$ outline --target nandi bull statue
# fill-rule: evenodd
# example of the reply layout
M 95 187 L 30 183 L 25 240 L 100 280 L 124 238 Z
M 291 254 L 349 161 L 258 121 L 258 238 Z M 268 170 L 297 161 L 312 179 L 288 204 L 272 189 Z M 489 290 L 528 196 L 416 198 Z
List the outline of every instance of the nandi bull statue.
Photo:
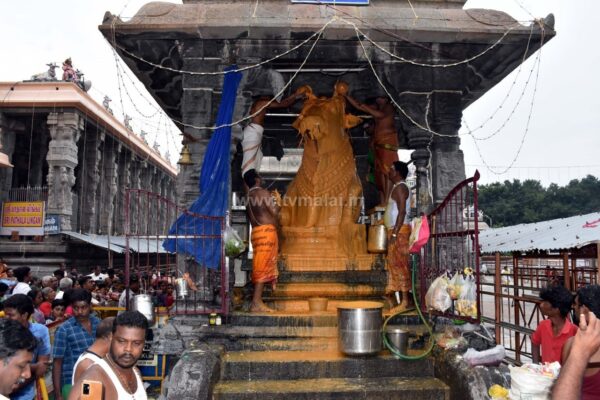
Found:
M 289 267 L 304 262 L 308 264 L 324 265 L 331 261 L 331 267 L 339 268 L 356 261 L 357 257 L 367 255 L 365 226 L 357 223 L 362 203 L 362 188 L 357 172 L 348 130 L 360 122 L 360 118 L 346 113 L 346 102 L 343 96 L 348 90 L 348 85 L 344 82 L 339 82 L 335 85 L 333 97 L 316 97 L 308 85 L 297 90 L 307 96 L 301 113 L 293 125 L 298 131 L 304 147 L 302 162 L 296 176 L 285 193 L 281 210 L 281 222 L 284 239 L 282 246 L 282 255 Z
M 56 73 L 56 68 L 58 68 L 58 65 L 52 62 L 45 65 L 48 66 L 48 70 L 44 72 L 33 75 L 32 75 L 30 80 L 35 81 L 55 81 L 57 80 Z

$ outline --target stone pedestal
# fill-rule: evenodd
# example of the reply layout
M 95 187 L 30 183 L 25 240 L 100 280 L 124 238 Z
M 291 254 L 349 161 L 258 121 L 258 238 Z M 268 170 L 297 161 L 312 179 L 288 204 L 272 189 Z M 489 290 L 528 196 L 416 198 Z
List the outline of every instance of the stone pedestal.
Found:
M 51 137 L 48 153 L 46 158 L 49 169 L 47 178 L 48 186 L 48 194 L 47 213 L 60 215 L 61 231 L 69 231 L 73 229 L 71 225 L 73 198 L 72 189 L 75 183 L 74 169 L 78 165 L 77 150 L 77 142 L 82 132 L 84 123 L 82 118 L 75 112 L 54 112 L 49 114 L 47 122 Z

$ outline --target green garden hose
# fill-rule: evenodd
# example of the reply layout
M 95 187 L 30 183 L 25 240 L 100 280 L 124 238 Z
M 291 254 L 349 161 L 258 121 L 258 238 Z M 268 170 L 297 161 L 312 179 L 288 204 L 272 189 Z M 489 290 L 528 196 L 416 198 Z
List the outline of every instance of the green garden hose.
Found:
M 422 353 L 418 355 L 412 356 L 401 354 L 398 348 L 395 347 L 388 338 L 386 332 L 386 327 L 389 321 L 394 317 L 405 313 L 413 309 L 407 309 L 391 315 L 387 318 L 385 320 L 383 324 L 383 343 L 393 354 L 401 359 L 414 361 L 415 360 L 419 360 L 429 355 L 435 344 L 432 328 L 428 323 L 421 311 L 417 298 L 416 285 L 417 255 L 413 254 L 411 255 L 412 277 L 412 290 L 413 300 L 420 319 L 427 329 L 430 336 L 428 348 Z

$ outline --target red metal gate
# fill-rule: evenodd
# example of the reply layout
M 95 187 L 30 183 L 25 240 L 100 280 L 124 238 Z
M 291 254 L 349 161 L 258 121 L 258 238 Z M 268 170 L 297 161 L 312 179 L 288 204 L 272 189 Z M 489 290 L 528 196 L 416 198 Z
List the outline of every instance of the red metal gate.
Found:
M 136 276 L 140 283 L 140 292 L 151 295 L 156 305 L 169 306 L 172 314 L 207 314 L 215 312 L 225 315 L 229 313 L 229 275 L 228 262 L 225 257 L 221 235 L 225 226 L 226 218 L 206 216 L 193 213 L 177 205 L 173 202 L 155 193 L 139 189 L 127 189 L 126 193 L 125 206 L 125 287 L 129 290 L 132 276 Z M 191 241 L 198 251 L 203 251 L 216 243 L 221 254 L 219 267 L 215 269 L 209 269 L 197 262 L 191 255 L 169 252 L 163 248 L 163 242 L 167 239 Z M 194 234 L 176 232 L 169 234 L 169 229 L 179 216 L 186 214 L 195 225 L 204 227 L 205 231 L 198 231 Z
M 477 171 L 474 176 L 465 180 L 452 189 L 444 200 L 428 217 L 431 234 L 429 242 L 424 247 L 421 254 L 420 273 L 420 286 L 421 306 L 424 311 L 454 319 L 459 319 L 478 323 L 481 317 L 479 262 L 478 222 L 477 182 L 480 176 Z M 435 311 L 426 310 L 425 297 L 428 289 L 436 278 L 444 274 L 452 276 L 457 272 L 464 272 L 466 268 L 470 268 L 475 280 L 476 294 L 475 298 L 477 314 L 475 318 L 459 314 L 454 300 L 450 309 L 443 313 Z

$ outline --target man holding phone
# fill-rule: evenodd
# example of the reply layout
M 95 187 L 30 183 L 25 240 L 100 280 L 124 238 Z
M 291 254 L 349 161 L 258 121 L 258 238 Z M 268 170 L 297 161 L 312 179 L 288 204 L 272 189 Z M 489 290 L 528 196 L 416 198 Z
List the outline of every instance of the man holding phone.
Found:
M 106 356 L 87 369 L 74 385 L 68 400 L 79 400 L 120 399 L 143 400 L 147 399 L 140 372 L 135 366 L 143 351 L 148 325 L 148 321 L 144 315 L 137 311 L 126 311 L 116 317 L 113 325 L 110 349 Z

